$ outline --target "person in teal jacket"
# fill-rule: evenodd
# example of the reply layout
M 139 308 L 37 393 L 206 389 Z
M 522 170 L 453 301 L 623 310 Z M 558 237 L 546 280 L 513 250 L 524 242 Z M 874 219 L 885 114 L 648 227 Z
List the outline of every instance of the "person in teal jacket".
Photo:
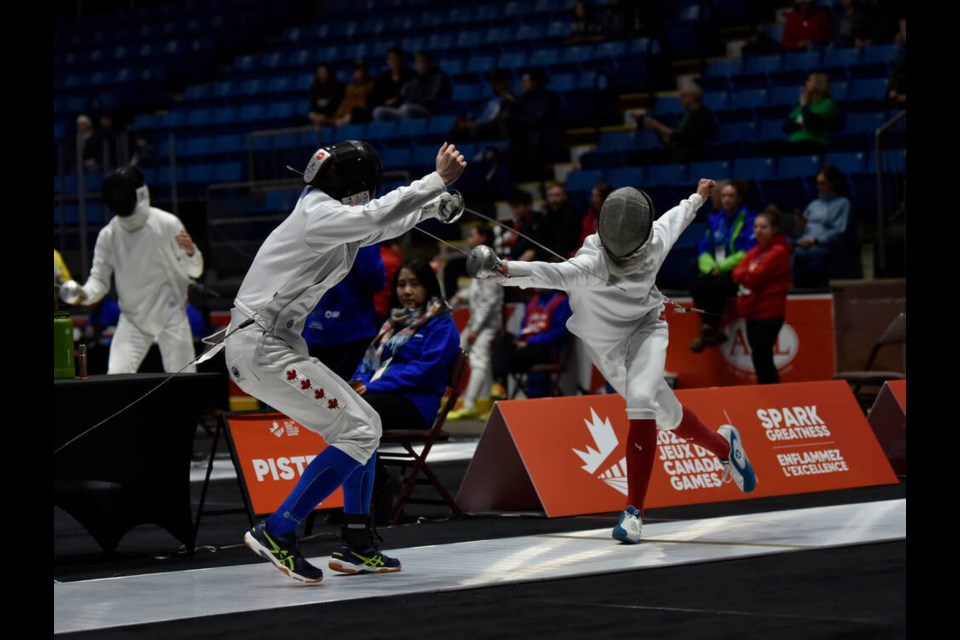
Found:
M 753 233 L 755 215 L 742 205 L 746 187 L 741 181 L 731 181 L 724 184 L 720 190 L 720 210 L 709 216 L 707 230 L 698 247 L 698 264 L 699 274 L 690 287 L 695 307 L 702 310 L 703 324 L 700 333 L 690 345 L 692 351 L 699 353 L 706 347 L 720 344 L 728 338 L 720 327 L 723 312 L 728 298 L 737 295 L 737 286 L 731 278 L 732 270 L 740 263 L 747 251 L 756 244 Z

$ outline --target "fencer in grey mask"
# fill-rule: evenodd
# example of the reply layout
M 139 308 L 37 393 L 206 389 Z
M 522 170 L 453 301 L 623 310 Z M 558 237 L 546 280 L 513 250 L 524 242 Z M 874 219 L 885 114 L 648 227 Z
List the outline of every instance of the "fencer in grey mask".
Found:
M 644 260 L 651 236 L 655 210 L 650 197 L 644 192 L 632 187 L 623 187 L 612 192 L 603 203 L 598 219 L 598 233 L 607 261 L 608 269 L 612 275 L 623 277 L 638 272 Z

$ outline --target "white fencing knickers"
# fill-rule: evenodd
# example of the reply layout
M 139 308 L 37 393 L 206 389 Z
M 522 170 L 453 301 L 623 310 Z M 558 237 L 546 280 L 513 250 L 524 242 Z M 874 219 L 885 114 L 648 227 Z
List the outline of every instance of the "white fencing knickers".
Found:
M 245 392 L 321 435 L 328 444 L 341 450 L 361 464 L 365 464 L 378 447 L 382 430 L 380 416 L 347 383 L 318 360 L 307 355 L 307 346 L 301 337 L 296 349 L 255 323 L 238 331 L 226 339 L 225 353 L 227 369 L 232 380 Z M 246 315 L 234 308 L 229 332 L 248 319 Z

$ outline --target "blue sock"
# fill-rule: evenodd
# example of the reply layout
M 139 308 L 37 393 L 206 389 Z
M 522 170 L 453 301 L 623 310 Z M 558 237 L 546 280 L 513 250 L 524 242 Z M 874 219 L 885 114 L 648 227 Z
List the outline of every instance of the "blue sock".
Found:
M 352 514 L 365 515 L 369 513 L 376 470 L 377 455 L 375 451 L 366 464 L 356 469 L 353 474 L 346 479 L 343 484 L 344 496 L 344 514 Z
M 313 511 L 316 506 L 336 490 L 352 474 L 360 468 L 359 463 L 350 456 L 333 446 L 329 446 L 314 458 L 306 468 L 296 486 L 280 506 L 267 520 L 267 530 L 273 535 L 286 535 L 294 533 L 299 524 Z

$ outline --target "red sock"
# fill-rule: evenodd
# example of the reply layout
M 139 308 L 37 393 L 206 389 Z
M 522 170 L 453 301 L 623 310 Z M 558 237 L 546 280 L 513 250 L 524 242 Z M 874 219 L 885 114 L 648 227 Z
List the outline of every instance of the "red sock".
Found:
M 696 444 L 709 450 L 722 460 L 726 460 L 730 452 L 730 447 L 726 440 L 715 431 L 708 428 L 691 409 L 683 406 L 683 416 L 680 424 L 674 431 L 675 435 L 686 440 L 691 440 Z
M 642 512 L 656 454 L 657 436 L 657 427 L 654 419 L 631 419 L 626 447 L 628 490 L 628 503 Z

